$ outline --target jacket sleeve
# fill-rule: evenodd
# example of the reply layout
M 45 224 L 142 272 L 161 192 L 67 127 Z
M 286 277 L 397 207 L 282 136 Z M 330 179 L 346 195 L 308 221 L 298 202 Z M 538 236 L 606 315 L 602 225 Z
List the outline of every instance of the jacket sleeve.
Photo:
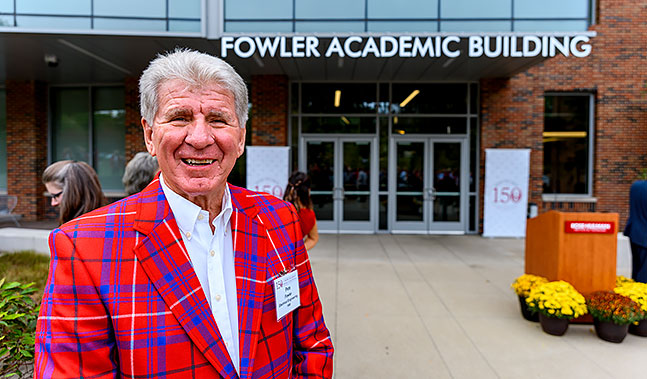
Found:
M 295 227 L 295 250 L 296 258 L 295 263 L 298 269 L 299 277 L 301 306 L 295 310 L 294 320 L 294 334 L 293 338 L 294 344 L 293 369 L 296 378 L 331 378 L 333 370 L 333 347 L 329 331 L 324 322 L 321 302 L 315 284 L 307 252 L 304 246 L 300 228 Z M 295 211 L 291 210 L 295 221 L 294 225 L 298 225 L 298 218 Z
M 100 274 L 101 259 L 89 260 L 83 258 L 70 239 L 62 230 L 56 229 L 50 234 L 49 241 L 51 255 L 50 268 L 41 306 L 35 334 L 36 349 L 34 378 L 64 377 L 68 378 L 81 377 L 108 378 L 117 377 L 116 350 L 113 331 L 109 317 L 99 294 L 95 280 Z

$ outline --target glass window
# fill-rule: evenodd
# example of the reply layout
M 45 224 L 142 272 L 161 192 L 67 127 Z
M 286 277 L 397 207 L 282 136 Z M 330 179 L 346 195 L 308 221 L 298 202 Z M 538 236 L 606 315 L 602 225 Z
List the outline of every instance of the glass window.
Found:
M 238 32 L 243 33 L 278 32 L 285 32 L 287 33 L 292 32 L 293 24 L 291 21 L 281 22 L 265 22 L 257 21 L 259 22 L 243 21 L 225 21 L 225 32 L 238 33 Z
M 14 9 L 14 2 L 11 0 L 3 0 L 1 1 L 0 2 L 0 12 L 13 13 Z
M 166 21 L 164 20 L 127 19 L 118 19 L 95 17 L 94 22 L 94 29 L 113 30 L 126 30 L 149 31 L 166 31 Z
M 295 32 L 334 32 L 338 33 L 349 32 L 363 32 L 365 29 L 365 23 L 362 21 L 345 21 L 304 21 L 295 23 Z
M 481 19 L 486 18 L 511 18 L 511 8 L 512 10 L 511 0 L 491 0 L 487 1 L 479 0 L 445 0 L 441 2 L 441 9 L 440 16 L 443 18 L 477 18 Z
M 100 16 L 140 17 L 162 18 L 166 17 L 166 0 L 139 0 L 135 1 L 129 0 L 93 0 L 94 14 Z
M 7 153 L 6 136 L 7 132 L 6 127 L 6 92 L 4 89 L 0 89 L 0 190 L 7 190 Z
M 463 83 L 438 83 L 434 84 L 393 84 L 392 89 L 392 102 L 391 107 L 393 113 L 416 114 L 467 114 L 467 85 Z
M 307 18 L 314 19 L 356 19 L 365 17 L 365 0 L 330 0 L 326 1 L 314 0 L 300 0 L 295 3 L 295 13 L 297 19 Z
M 302 113 L 316 114 L 325 113 L 342 114 L 371 113 L 375 113 L 377 104 L 376 93 L 377 89 L 375 84 L 349 83 L 332 84 L 330 83 L 302 83 Z
M 374 134 L 376 131 L 376 121 L 375 117 L 351 117 L 341 116 L 339 117 L 302 117 L 302 133 L 345 133 L 343 134 L 353 133 Z
M 224 0 L 224 7 L 225 19 L 293 19 L 293 0 L 272 0 L 270 5 L 266 0 Z
M 5 27 L 9 26 L 10 27 L 14 26 L 14 16 L 0 15 L 0 27 Z
M 410 134 L 467 134 L 467 119 L 463 117 L 402 117 L 394 116 L 392 122 L 392 133 L 401 135 Z
M 547 94 L 545 98 L 543 144 L 544 154 L 543 187 L 544 193 L 570 194 L 591 194 L 590 161 L 592 141 L 592 131 L 591 108 L 592 96 L 588 94 Z
M 189 21 L 173 20 L 169 20 L 169 31 L 180 32 L 201 32 L 201 23 L 198 21 Z
M 78 160 L 89 162 L 89 114 L 88 116 L 89 104 L 89 96 L 87 88 L 53 88 L 51 92 L 51 109 L 52 113 L 51 117 L 52 127 L 52 161 L 67 160 L 67 159 Z
M 91 0 L 67 0 L 63 1 L 41 0 L 16 0 L 16 12 L 21 13 L 67 15 L 91 15 Z M 10 1 L 2 1 L 6 3 Z
M 391 0 L 367 0 L 368 12 L 368 18 L 409 18 L 413 19 L 418 18 L 436 18 L 438 15 L 438 0 L 400 0 L 396 2 Z
M 438 30 L 438 22 L 432 21 L 369 21 L 367 24 L 368 32 L 434 32 Z
M 586 31 L 588 28 L 588 22 L 584 20 L 580 21 L 561 21 L 555 20 L 553 21 L 514 21 L 514 25 L 513 27 L 515 32 L 537 32 L 578 31 Z
M 119 190 L 123 188 L 121 181 L 125 166 L 125 108 L 124 89 L 120 87 L 98 87 L 93 90 L 93 115 L 94 165 L 104 190 Z
M 590 0 L 571 0 L 567 1 L 559 0 L 544 0 L 540 1 L 532 0 L 514 0 L 514 17 L 521 18 L 588 18 L 589 6 Z
M 512 27 L 511 21 L 442 21 L 440 24 L 440 28 L 442 32 L 493 32 L 510 31 Z
M 90 29 L 91 27 L 90 17 L 52 17 L 30 16 L 16 16 L 16 23 L 18 27 L 40 29 Z
M 168 0 L 168 14 L 170 18 L 192 18 L 201 19 L 201 0 Z

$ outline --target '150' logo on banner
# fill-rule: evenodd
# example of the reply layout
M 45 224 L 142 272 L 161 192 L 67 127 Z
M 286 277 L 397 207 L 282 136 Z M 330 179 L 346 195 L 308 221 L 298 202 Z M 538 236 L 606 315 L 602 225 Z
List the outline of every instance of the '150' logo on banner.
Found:
M 613 222 L 594 222 L 572 221 L 565 221 L 565 233 L 578 233 L 601 234 L 612 234 L 615 230 L 615 226 Z

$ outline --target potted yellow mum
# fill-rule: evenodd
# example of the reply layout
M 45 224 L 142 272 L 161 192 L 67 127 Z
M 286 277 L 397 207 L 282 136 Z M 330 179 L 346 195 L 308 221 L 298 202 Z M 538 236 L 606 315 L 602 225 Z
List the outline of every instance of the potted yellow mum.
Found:
M 613 291 L 629 298 L 639 305 L 645 316 L 640 320 L 629 325 L 629 333 L 639 336 L 647 337 L 647 284 L 633 281 L 626 281 L 620 283 Z
M 512 288 L 518 296 L 522 315 L 526 320 L 536 322 L 538 321 L 538 313 L 529 310 L 525 299 L 529 296 L 531 290 L 540 284 L 546 283 L 549 281 L 545 278 L 540 276 L 529 274 L 523 274 L 515 279 L 515 280 L 511 285 Z
M 539 321 L 543 331 L 549 334 L 559 336 L 563 335 L 566 331 L 568 327 L 570 319 L 579 317 L 587 313 L 586 299 L 569 283 L 561 280 L 540 284 L 531 290 L 526 302 L 530 310 L 539 313 Z

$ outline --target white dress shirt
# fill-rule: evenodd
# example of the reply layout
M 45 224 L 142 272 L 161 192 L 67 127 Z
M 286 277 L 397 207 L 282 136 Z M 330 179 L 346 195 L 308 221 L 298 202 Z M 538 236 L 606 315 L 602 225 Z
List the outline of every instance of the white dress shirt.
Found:
M 162 175 L 160 175 L 161 186 L 175 218 L 194 269 L 205 294 L 215 320 L 237 372 L 240 373 L 239 343 L 237 302 L 234 262 L 234 255 L 230 220 L 233 210 L 229 188 L 225 187 L 221 210 L 212 223 L 215 229 L 213 234 L 209 225 L 209 213 L 173 191 L 164 183 Z

